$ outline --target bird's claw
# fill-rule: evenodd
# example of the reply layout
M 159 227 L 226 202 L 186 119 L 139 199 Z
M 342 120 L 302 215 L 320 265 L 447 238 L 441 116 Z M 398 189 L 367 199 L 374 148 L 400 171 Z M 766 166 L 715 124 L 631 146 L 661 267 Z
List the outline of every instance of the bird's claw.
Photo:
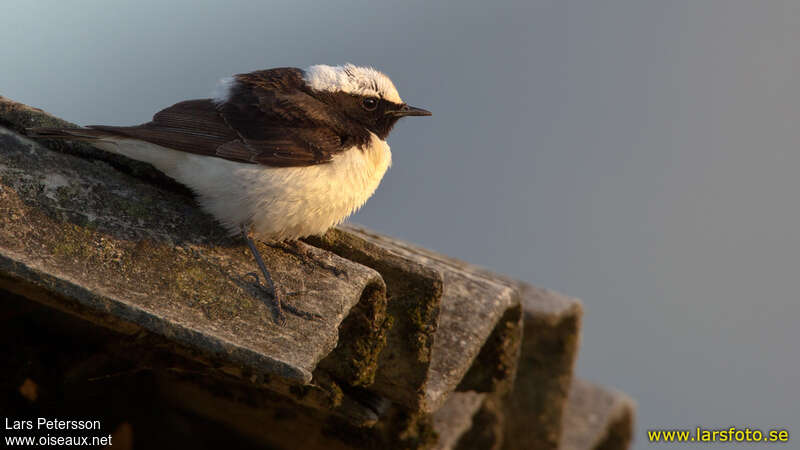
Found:
M 287 303 L 283 303 L 283 308 L 290 313 L 299 317 L 309 320 L 320 320 L 324 317 L 318 314 L 300 310 L 293 306 Z

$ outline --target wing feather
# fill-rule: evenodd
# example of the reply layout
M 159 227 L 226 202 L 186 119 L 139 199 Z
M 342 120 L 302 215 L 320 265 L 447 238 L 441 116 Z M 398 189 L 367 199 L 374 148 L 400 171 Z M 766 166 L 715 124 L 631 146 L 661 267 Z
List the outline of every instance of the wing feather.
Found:
M 113 135 L 142 140 L 171 149 L 243 162 L 271 166 L 305 166 L 329 162 L 333 156 L 349 147 L 344 142 L 350 142 L 346 120 L 332 108 L 312 95 L 306 88 L 300 69 L 282 68 L 237 75 L 237 81 L 228 100 L 219 104 L 210 99 L 191 100 L 178 103 L 155 114 L 151 122 L 132 127 L 92 126 L 88 128 Z

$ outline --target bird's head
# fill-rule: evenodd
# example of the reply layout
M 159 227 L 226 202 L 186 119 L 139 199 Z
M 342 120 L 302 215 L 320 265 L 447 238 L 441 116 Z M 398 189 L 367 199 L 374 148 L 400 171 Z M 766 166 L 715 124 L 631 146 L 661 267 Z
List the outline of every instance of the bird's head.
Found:
M 335 107 L 350 119 L 356 121 L 377 135 L 380 139 L 386 139 L 393 126 L 400 118 L 408 116 L 431 116 L 430 111 L 410 106 L 401 99 L 392 81 L 384 74 L 372 68 L 355 66 L 350 63 L 340 66 L 314 65 L 304 71 L 304 80 L 311 89 L 321 94 L 324 101 Z

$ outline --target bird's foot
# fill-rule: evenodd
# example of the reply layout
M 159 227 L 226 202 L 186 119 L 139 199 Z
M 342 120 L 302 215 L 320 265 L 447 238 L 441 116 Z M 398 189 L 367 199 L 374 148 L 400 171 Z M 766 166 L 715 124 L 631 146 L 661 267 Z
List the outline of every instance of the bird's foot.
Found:
M 270 300 L 263 302 L 272 309 L 273 317 L 273 321 L 280 326 L 285 326 L 287 321 L 284 311 L 301 318 L 308 320 L 321 320 L 322 316 L 318 314 L 304 311 L 287 302 L 283 301 L 278 295 L 277 290 L 274 286 L 270 287 L 262 284 L 257 272 L 249 272 L 246 276 L 252 277 L 257 285 L 266 293 Z M 301 293 L 287 293 L 287 296 L 295 296 Z

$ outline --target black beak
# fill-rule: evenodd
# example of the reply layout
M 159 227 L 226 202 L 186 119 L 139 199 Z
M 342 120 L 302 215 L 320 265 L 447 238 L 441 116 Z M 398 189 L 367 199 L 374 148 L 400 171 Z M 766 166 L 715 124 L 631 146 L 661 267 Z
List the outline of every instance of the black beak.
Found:
M 406 104 L 403 104 L 401 108 L 398 110 L 387 111 L 386 115 L 387 114 L 399 117 L 410 116 L 430 116 L 433 114 L 431 112 L 424 109 L 413 107 Z

